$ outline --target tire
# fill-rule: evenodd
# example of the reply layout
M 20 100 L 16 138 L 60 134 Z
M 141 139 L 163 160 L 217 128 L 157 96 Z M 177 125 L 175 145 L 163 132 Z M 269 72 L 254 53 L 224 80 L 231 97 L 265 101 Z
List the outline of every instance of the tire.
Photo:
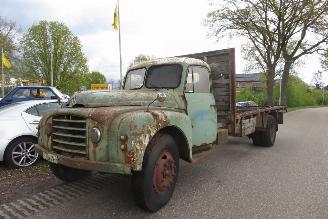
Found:
M 11 168 L 17 168 L 28 167 L 34 164 L 38 161 L 39 157 L 38 153 L 35 150 L 35 144 L 37 143 L 37 139 L 36 139 L 32 137 L 21 137 L 12 141 L 7 147 L 4 153 L 4 161 L 7 166 Z
M 174 140 L 170 135 L 164 134 L 159 134 L 152 139 L 148 145 L 144 156 L 142 170 L 141 172 L 134 172 L 132 178 L 132 185 L 136 203 L 142 208 L 147 211 L 154 212 L 158 210 L 169 202 L 173 194 L 179 171 L 179 154 L 176 142 Z
M 259 146 L 262 144 L 262 132 L 258 131 L 256 131 L 252 136 L 252 140 L 254 145 Z
M 254 145 L 266 147 L 270 147 L 274 145 L 276 137 L 277 125 L 276 119 L 271 115 L 268 115 L 267 122 L 267 126 L 265 130 L 266 131 L 257 131 L 253 134 L 252 138 L 253 142 Z
M 49 167 L 53 174 L 58 178 L 63 181 L 68 182 L 72 182 L 85 178 L 89 176 L 91 172 L 89 171 L 77 169 L 65 166 L 59 164 L 49 163 Z

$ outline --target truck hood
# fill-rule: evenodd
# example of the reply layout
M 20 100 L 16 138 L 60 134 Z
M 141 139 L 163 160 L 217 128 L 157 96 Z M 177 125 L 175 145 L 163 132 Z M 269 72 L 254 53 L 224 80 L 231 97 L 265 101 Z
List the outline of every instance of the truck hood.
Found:
M 151 106 L 181 109 L 185 108 L 183 97 L 172 90 L 159 91 L 143 90 L 120 90 L 116 91 L 88 91 L 74 94 L 68 103 L 68 107 L 80 107 L 93 108 L 100 107 L 123 106 L 147 106 L 153 101 L 155 102 L 151 104 Z M 166 99 L 162 102 L 157 101 L 159 100 L 154 101 L 156 98 L 158 93 L 163 93 L 166 95 Z

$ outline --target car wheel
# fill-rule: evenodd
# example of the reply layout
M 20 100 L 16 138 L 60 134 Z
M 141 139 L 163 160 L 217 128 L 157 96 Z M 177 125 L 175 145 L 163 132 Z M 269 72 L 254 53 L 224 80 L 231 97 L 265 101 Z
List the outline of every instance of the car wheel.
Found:
M 155 212 L 168 203 L 172 196 L 178 176 L 179 170 L 179 154 L 177 145 L 173 138 L 169 135 L 161 135 L 155 136 L 149 144 L 145 152 L 142 171 L 133 173 L 132 182 L 134 196 L 137 203 L 141 208 L 151 212 Z
M 38 141 L 34 138 L 30 137 L 22 137 L 14 140 L 8 145 L 5 151 L 4 156 L 4 160 L 6 165 L 12 168 L 16 168 L 27 167 L 32 165 L 36 163 L 39 157 L 39 156 L 35 149 L 35 145 Z

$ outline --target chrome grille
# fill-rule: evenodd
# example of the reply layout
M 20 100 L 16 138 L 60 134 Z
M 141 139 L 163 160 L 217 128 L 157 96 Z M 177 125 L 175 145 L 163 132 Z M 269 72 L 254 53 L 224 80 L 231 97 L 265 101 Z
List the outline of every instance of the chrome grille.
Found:
M 68 115 L 55 115 L 52 119 L 52 149 L 59 154 L 72 157 L 87 157 L 87 132 L 86 119 L 82 117 L 78 116 Z

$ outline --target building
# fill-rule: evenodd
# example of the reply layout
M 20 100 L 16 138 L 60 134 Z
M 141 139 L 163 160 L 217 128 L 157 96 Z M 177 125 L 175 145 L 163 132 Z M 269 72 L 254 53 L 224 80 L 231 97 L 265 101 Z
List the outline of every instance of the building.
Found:
M 265 87 L 265 78 L 263 74 L 261 73 L 254 73 L 250 74 L 236 74 L 236 84 L 237 88 L 251 88 L 255 91 L 259 91 L 264 89 Z

